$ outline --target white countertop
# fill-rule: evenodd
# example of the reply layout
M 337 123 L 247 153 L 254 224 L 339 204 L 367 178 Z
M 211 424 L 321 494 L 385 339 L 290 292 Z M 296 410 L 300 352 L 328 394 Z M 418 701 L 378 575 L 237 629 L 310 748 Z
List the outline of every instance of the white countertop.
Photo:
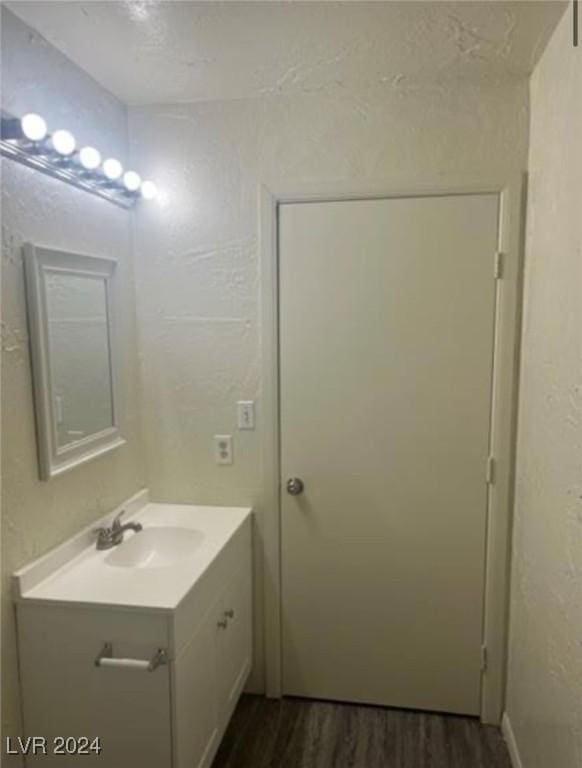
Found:
M 196 582 L 251 513 L 250 508 L 183 505 L 152 503 L 142 504 L 145 496 L 139 495 L 125 506 L 126 512 L 123 522 L 133 521 L 141 523 L 144 529 L 169 527 L 194 530 L 202 534 L 202 542 L 188 554 L 177 561 L 163 567 L 114 567 L 105 559 L 140 533 L 126 532 L 124 542 L 113 549 L 98 551 L 95 545 L 95 536 L 89 528 L 47 555 L 14 574 L 15 598 L 20 601 L 50 601 L 64 604 L 116 606 L 163 610 L 173 610 Z M 112 514 L 105 519 L 110 522 Z

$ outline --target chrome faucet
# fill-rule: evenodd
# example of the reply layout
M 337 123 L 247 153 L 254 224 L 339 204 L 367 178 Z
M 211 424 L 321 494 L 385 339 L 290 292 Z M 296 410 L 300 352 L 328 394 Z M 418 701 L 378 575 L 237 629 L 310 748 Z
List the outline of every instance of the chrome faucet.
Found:
M 120 520 L 125 511 L 123 509 L 113 520 L 111 526 L 101 527 L 94 530 L 98 534 L 97 539 L 96 546 L 98 550 L 105 550 L 121 544 L 123 540 L 125 531 L 131 529 L 137 533 L 142 530 L 143 526 L 139 523 L 129 522 L 122 525 Z

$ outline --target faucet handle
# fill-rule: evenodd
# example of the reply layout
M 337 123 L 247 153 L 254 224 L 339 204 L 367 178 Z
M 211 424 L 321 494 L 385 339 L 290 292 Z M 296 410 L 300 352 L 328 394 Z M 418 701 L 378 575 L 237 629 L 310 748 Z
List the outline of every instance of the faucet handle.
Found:
M 111 527 L 112 531 L 118 531 L 121 526 L 121 521 L 120 523 L 121 517 L 125 514 L 125 510 L 121 510 L 116 516 L 113 521 Z
M 100 527 L 93 529 L 93 533 L 97 534 L 97 549 L 105 549 L 109 548 L 112 537 L 112 529 L 108 527 Z

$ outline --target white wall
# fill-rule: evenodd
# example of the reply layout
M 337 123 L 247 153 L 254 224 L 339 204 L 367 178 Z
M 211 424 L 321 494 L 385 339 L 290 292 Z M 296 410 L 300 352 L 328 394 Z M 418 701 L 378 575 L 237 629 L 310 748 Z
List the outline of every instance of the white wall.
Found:
M 149 481 L 154 497 L 168 501 L 247 503 L 257 508 L 257 533 L 255 601 L 257 607 L 255 687 L 261 686 L 263 669 L 261 536 L 264 512 L 261 475 L 260 338 L 258 247 L 258 184 L 271 181 L 323 183 L 350 180 L 391 183 L 404 177 L 409 183 L 437 181 L 448 174 L 477 178 L 483 174 L 510 174 L 525 169 L 528 131 L 527 81 L 511 81 L 494 87 L 456 82 L 434 86 L 393 82 L 352 90 L 339 86 L 304 94 L 170 106 L 135 107 L 129 110 L 132 162 L 160 184 L 163 194 L 159 205 L 140 208 L 136 222 L 136 273 L 144 389 L 144 417 Z M 239 399 L 258 399 L 258 431 L 236 433 L 235 403 Z M 231 467 L 213 464 L 212 436 L 217 433 L 234 433 L 235 464 Z
M 2 290 L 2 500 L 3 590 L 2 643 L 3 735 L 21 735 L 14 626 L 9 587 L 10 572 L 71 535 L 84 525 L 108 511 L 145 484 L 138 419 L 138 388 L 130 213 L 107 202 L 3 158 L 2 163 Z M 120 329 L 125 364 L 122 373 L 128 408 L 128 444 L 117 451 L 51 481 L 39 482 L 38 476 L 22 259 L 22 243 L 26 241 L 118 259 L 124 306 Z M 3 107 L 17 114 L 35 110 L 46 116 L 50 128 L 69 127 L 81 140 L 125 159 L 127 139 L 126 108 L 3 7 L 2 12 L 2 75 Z
M 531 80 L 531 130 L 529 164 L 529 194 L 524 313 L 512 586 L 510 654 L 507 710 L 524 768 L 579 768 L 582 764 L 582 48 L 573 49 L 571 12 L 562 19 Z

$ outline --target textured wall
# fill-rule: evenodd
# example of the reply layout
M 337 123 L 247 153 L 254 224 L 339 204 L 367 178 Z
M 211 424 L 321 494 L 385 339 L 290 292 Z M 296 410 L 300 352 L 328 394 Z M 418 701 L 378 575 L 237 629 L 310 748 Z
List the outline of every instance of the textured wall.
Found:
M 525 768 L 579 768 L 582 764 L 582 263 L 582 49 L 571 47 L 571 17 L 569 12 L 561 21 L 531 80 L 531 133 L 529 163 L 530 177 L 517 472 L 508 700 L 507 709 Z
M 137 403 L 138 388 L 130 213 L 3 158 L 2 209 L 2 446 L 3 644 L 3 725 L 5 735 L 21 734 L 13 616 L 9 592 L 10 572 L 63 540 L 146 484 L 144 466 L 141 456 Z M 118 258 L 124 308 L 120 321 L 125 363 L 122 372 L 128 407 L 127 446 L 49 482 L 39 482 L 38 476 L 21 245 L 28 240 L 53 247 Z M 4 107 L 18 114 L 35 109 L 46 116 L 50 127 L 68 127 L 81 139 L 124 158 L 126 151 L 127 124 L 125 108 L 42 39 L 4 9 L 2 13 L 2 86 Z
M 256 686 L 261 684 L 262 634 L 261 536 L 263 508 L 260 445 L 261 416 L 260 397 L 258 226 L 258 184 L 275 179 L 284 182 L 381 181 L 388 185 L 405 176 L 409 183 L 436 181 L 444 175 L 506 174 L 526 168 L 528 117 L 526 81 L 479 87 L 458 82 L 438 87 L 406 84 L 396 80 L 351 91 L 340 83 L 320 91 L 294 95 L 171 106 L 129 108 L 132 161 L 159 182 L 163 193 L 158 205 L 139 209 L 136 230 L 136 273 L 144 389 L 144 421 L 150 486 L 155 498 L 170 501 L 248 503 L 257 506 L 258 544 L 256 562 Z M 236 432 L 235 400 L 257 398 L 257 432 Z M 234 433 L 235 464 L 230 467 L 213 464 L 212 436 L 217 433 Z

